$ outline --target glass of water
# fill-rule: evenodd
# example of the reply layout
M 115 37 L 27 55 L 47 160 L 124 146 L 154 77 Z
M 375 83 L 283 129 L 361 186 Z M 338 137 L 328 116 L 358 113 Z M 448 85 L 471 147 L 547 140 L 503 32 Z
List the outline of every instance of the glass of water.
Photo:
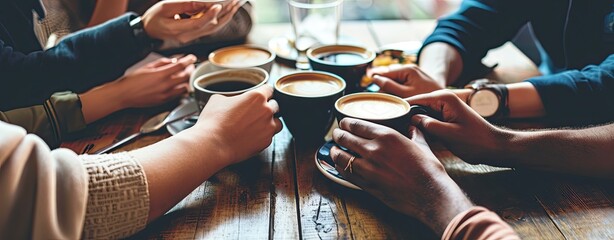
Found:
M 305 53 L 310 47 L 320 44 L 337 44 L 339 39 L 340 25 L 342 10 L 342 6 L 343 0 L 288 0 L 291 21 L 295 37 L 292 42 L 295 48 L 299 53 L 297 61 L 297 68 L 301 69 L 308 68 L 308 62 Z

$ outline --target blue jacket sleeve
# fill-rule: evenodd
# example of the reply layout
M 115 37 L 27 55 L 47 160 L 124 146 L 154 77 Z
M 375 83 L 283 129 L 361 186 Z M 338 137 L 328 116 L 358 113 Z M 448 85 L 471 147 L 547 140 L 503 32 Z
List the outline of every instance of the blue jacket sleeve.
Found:
M 596 124 L 614 121 L 614 54 L 610 54 L 600 65 L 590 65 L 581 70 L 575 70 L 567 71 L 557 74 L 532 78 L 527 81 L 534 85 L 538 92 L 543 103 L 548 118 L 552 123 L 568 125 L 583 125 Z
M 423 47 L 435 42 L 443 42 L 448 44 L 455 48 L 461 55 L 463 62 L 463 71 L 458 80 L 460 80 L 459 85 L 471 79 L 481 77 L 489 71 L 480 61 L 490 49 L 497 47 L 512 39 L 519 29 L 528 22 L 534 8 L 529 6 L 533 6 L 540 3 L 528 3 L 528 0 L 507 1 L 503 0 L 464 0 L 458 11 L 446 17 L 439 19 L 438 24 L 434 31 L 424 42 Z
M 65 91 L 81 92 L 106 82 L 114 80 L 121 76 L 127 68 L 141 59 L 149 52 L 148 46 L 141 43 L 134 35 L 129 25 L 130 18 L 136 16 L 133 14 L 126 14 L 97 27 L 84 30 L 73 34 L 64 39 L 55 47 L 47 50 L 28 53 L 17 52 L 10 46 L 5 45 L 0 39 L 0 87 L 0 101 L 3 109 L 9 109 L 40 104 L 54 92 Z

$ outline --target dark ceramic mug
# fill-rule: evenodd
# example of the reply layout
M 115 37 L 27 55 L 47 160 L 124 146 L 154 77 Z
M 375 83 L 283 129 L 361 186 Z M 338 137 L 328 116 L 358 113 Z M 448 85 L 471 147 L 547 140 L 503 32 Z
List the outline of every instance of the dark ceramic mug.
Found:
M 353 93 L 360 92 L 364 90 L 360 85 L 361 79 L 365 75 L 368 68 L 376 57 L 376 52 L 364 47 L 349 45 L 325 45 L 312 48 L 307 51 L 307 56 L 311 66 L 314 70 L 327 72 L 335 74 L 341 77 L 345 80 L 347 85 L 346 89 L 346 93 Z
M 356 93 L 343 96 L 335 102 L 335 115 L 339 121 L 346 117 L 350 117 L 368 121 L 389 127 L 406 136 L 411 122 L 411 117 L 417 114 L 422 114 L 433 115 L 429 109 L 423 106 L 417 105 L 411 105 L 401 98 L 393 95 L 382 93 Z
M 264 69 L 253 67 L 255 68 L 233 69 L 217 71 L 205 74 L 199 77 L 193 82 L 194 92 L 194 96 L 198 104 L 200 110 L 202 110 L 212 95 L 219 94 L 226 96 L 234 96 L 257 88 L 266 84 L 269 78 L 268 74 Z M 237 89 L 226 89 L 222 90 L 209 88 L 215 84 L 219 84 L 230 83 L 233 82 L 239 82 L 247 84 L 245 88 Z
M 275 84 L 274 98 L 278 103 L 280 107 L 280 115 L 286 126 L 297 142 L 307 144 L 318 144 L 324 142 L 324 137 L 329 130 L 334 120 L 334 104 L 344 93 L 346 86 L 345 81 L 338 76 L 329 73 L 312 71 L 295 73 L 281 77 Z

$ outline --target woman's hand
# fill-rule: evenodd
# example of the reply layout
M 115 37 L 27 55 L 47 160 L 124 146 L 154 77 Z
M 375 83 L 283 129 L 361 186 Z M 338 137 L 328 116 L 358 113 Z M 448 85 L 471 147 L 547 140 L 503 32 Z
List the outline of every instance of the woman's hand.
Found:
M 221 157 L 229 160 L 228 164 L 232 164 L 247 159 L 263 150 L 271 144 L 273 136 L 282 129 L 283 126 L 278 118 L 273 115 L 280 110 L 276 101 L 271 99 L 273 92 L 272 88 L 267 85 L 251 91 L 246 92 L 240 95 L 231 97 L 227 97 L 220 95 L 213 95 L 204 108 L 196 125 L 190 129 L 190 133 L 194 136 L 212 141 L 217 145 L 216 149 Z
M 376 68 L 371 71 L 373 82 L 380 87 L 380 91 L 402 97 L 409 97 L 418 94 L 427 93 L 445 88 L 441 83 L 436 81 L 423 71 L 416 65 L 409 65 L 391 70 L 386 67 Z
M 228 24 L 233 18 L 236 13 L 241 7 L 242 5 L 240 0 L 232 0 L 230 3 L 223 7 L 217 18 L 217 24 L 211 27 L 209 26 L 203 26 L 200 31 L 194 32 L 194 34 L 199 35 L 198 38 L 214 34 L 220 30 Z
M 218 16 L 222 10 L 221 4 L 215 4 L 212 6 L 208 3 L 193 1 L 175 0 L 173 1 L 162 1 L 157 3 L 146 11 L 142 16 L 142 20 L 145 32 L 152 38 L 161 40 L 172 43 L 177 42 L 184 44 L 203 36 L 207 34 L 203 29 L 213 29 L 219 24 L 218 20 Z M 190 14 L 203 12 L 203 15 L 197 18 L 188 18 L 176 19 L 176 14 Z
M 193 55 L 188 55 L 178 59 L 173 59 L 163 58 L 155 61 L 126 75 L 122 78 L 112 83 L 120 94 L 120 101 L 125 108 L 132 108 L 156 106 L 178 98 L 188 91 L 188 81 L 191 73 L 194 69 L 194 64 L 197 58 Z
M 196 56 L 189 55 L 179 59 L 170 59 L 166 58 L 160 59 L 140 68 L 129 74 L 117 80 L 92 89 L 84 93 L 79 95 L 82 103 L 82 110 L 85 122 L 89 124 L 114 112 L 127 108 L 146 107 L 158 105 L 172 100 L 177 98 L 187 91 L 189 77 L 194 68 L 193 64 L 196 60 Z
M 442 234 L 444 229 L 454 216 L 472 206 L 458 186 L 447 174 L 443 166 L 429 148 L 421 133 L 417 131 L 412 131 L 411 140 L 390 128 L 361 120 L 346 118 L 340 122 L 340 129 L 334 129 L 333 136 L 335 142 L 362 156 L 355 157 L 351 166 L 347 167 L 352 155 L 336 147 L 331 150 L 331 155 L 336 164 L 336 168 L 344 177 L 379 199 L 387 205 L 400 212 L 417 218 L 429 226 L 439 234 Z

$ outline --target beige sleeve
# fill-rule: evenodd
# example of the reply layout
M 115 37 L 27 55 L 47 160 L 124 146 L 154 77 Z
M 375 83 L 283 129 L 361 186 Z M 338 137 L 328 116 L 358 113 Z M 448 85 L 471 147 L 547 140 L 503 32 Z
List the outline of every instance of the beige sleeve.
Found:
M 0 239 L 76 239 L 80 237 L 85 213 L 87 198 L 87 174 L 75 153 L 64 149 L 56 150 L 52 152 L 40 138 L 34 135 L 27 135 L 24 129 L 0 121 Z
M 139 163 L 127 153 L 91 156 L 77 156 L 74 152 L 64 149 L 50 150 L 42 140 L 34 135 L 27 135 L 25 129 L 0 121 L 0 239 L 40 239 L 117 238 L 125 237 L 135 233 L 144 227 L 147 221 L 149 208 L 149 198 L 146 178 Z
M 149 197 L 147 183 L 142 167 L 132 156 L 125 152 L 116 154 L 102 155 L 84 155 L 80 156 L 87 170 L 89 178 L 89 195 L 82 237 L 88 239 L 115 239 L 127 237 L 144 228 L 147 223 L 149 208 Z
M 446 228 L 441 240 L 515 240 L 520 239 L 513 229 L 506 223 L 495 213 L 483 207 L 472 207 L 472 208 L 455 216 Z

